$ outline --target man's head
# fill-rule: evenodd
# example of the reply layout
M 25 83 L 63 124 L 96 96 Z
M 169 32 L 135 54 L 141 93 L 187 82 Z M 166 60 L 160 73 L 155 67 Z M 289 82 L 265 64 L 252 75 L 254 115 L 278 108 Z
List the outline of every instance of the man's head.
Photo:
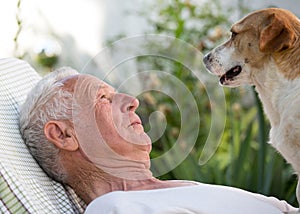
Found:
M 107 172 L 111 174 L 110 168 L 125 166 L 131 167 L 134 165 L 139 168 L 142 162 L 148 168 L 149 154 L 151 147 L 150 139 L 144 131 L 139 117 L 134 113 L 139 104 L 137 99 L 125 94 L 117 93 L 114 88 L 102 81 L 92 76 L 79 74 L 75 71 L 69 68 L 64 68 L 49 74 L 40 81 L 30 94 L 21 111 L 20 124 L 21 131 L 26 144 L 33 155 L 45 171 L 52 177 L 60 181 L 65 182 L 69 173 L 69 166 L 66 161 L 71 162 L 73 157 L 75 161 L 83 160 L 92 163 Z M 70 166 L 75 167 L 76 163 Z
M 68 121 L 72 121 L 72 113 L 71 109 L 72 105 L 72 94 L 62 88 L 63 84 L 59 81 L 71 75 L 78 75 L 78 72 L 70 68 L 63 68 L 51 73 L 40 81 L 28 95 L 27 99 L 21 109 L 20 116 L 20 129 L 25 142 L 31 153 L 46 172 L 52 177 L 60 181 L 64 181 L 66 176 L 65 171 L 59 160 L 59 149 L 53 144 L 49 142 L 44 134 L 44 126 L 49 120 Z

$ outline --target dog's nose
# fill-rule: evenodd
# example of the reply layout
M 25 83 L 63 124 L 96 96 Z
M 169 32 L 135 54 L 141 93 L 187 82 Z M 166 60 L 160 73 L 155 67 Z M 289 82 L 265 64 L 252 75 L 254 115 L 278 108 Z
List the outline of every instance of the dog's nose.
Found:
M 211 63 L 212 60 L 211 53 L 209 53 L 205 55 L 203 59 L 203 61 L 205 64 L 210 63 Z

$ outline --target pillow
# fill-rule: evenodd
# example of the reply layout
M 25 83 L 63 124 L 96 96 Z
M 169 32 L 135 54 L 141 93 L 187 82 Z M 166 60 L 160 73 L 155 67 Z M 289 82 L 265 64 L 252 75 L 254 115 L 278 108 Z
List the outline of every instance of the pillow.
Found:
M 23 141 L 19 131 L 19 110 L 20 106 L 24 101 L 28 92 L 41 78 L 29 64 L 21 60 L 13 58 L 8 58 L 4 59 L 0 59 L 0 213 L 83 213 L 86 206 L 83 201 L 79 198 L 71 188 L 64 186 L 48 177 L 31 155 Z

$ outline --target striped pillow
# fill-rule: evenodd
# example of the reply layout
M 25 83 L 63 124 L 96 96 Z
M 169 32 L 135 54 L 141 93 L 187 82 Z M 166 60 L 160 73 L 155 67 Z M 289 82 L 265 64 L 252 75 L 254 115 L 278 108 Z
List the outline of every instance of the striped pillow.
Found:
M 20 134 L 18 125 L 19 107 L 25 99 L 28 92 L 41 78 L 29 64 L 23 61 L 13 58 L 8 58 L 4 59 L 0 59 L 0 213 L 83 213 L 85 206 L 83 202 L 74 192 L 70 187 L 63 186 L 49 178 L 39 166 L 30 154 L 25 145 Z

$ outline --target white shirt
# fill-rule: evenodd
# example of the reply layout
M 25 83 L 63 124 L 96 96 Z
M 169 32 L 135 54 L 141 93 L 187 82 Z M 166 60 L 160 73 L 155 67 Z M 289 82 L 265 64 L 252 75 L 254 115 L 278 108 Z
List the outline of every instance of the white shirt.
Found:
M 273 197 L 267 197 L 262 195 L 256 194 L 239 189 L 230 187 L 206 184 L 199 183 L 199 185 L 191 186 L 159 189 L 138 191 L 117 191 L 106 194 L 97 198 L 90 203 L 86 209 L 85 214 L 159 214 L 231 214 L 277 214 L 289 211 L 297 211 L 297 209 L 292 207 L 284 201 L 281 201 Z

